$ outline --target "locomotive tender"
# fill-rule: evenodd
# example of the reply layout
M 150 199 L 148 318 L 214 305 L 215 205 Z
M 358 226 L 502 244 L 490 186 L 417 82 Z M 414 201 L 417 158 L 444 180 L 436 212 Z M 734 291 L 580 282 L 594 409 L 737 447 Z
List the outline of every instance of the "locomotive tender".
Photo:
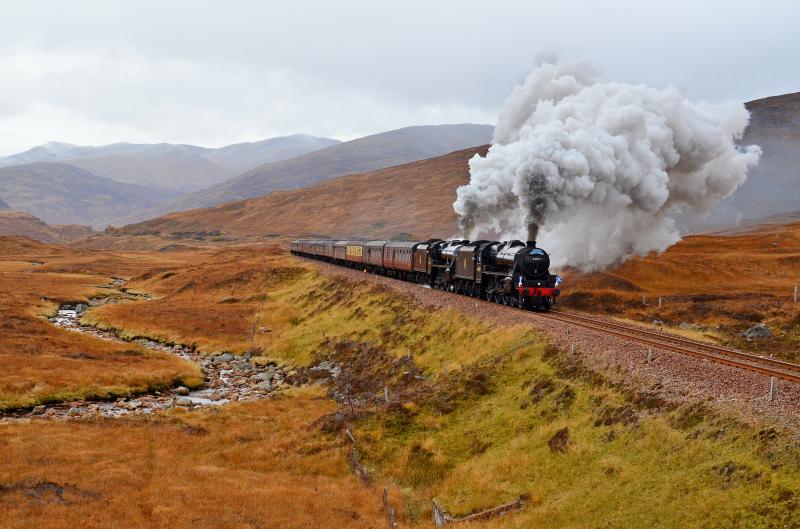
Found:
M 292 254 L 321 260 L 340 265 L 428 285 L 433 288 L 459 293 L 517 307 L 547 311 L 553 306 L 560 293 L 558 288 L 559 278 L 549 273 L 549 256 L 544 250 L 536 247 L 535 241 L 524 242 L 516 240 L 502 242 L 482 240 L 475 241 L 430 239 L 426 241 L 348 240 L 294 240 L 290 246 Z

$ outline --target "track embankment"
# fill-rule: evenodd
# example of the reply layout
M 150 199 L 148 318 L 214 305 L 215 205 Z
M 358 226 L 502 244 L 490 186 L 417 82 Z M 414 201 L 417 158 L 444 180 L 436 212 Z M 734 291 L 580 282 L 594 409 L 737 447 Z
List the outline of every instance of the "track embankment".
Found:
M 497 324 L 507 326 L 527 324 L 545 334 L 554 344 L 580 355 L 589 367 L 603 371 L 614 379 L 627 385 L 645 388 L 673 401 L 702 400 L 735 413 L 748 421 L 766 421 L 800 432 L 800 383 L 789 380 L 798 374 L 789 368 L 783 377 L 776 372 L 776 393 L 774 399 L 770 398 L 770 370 L 787 370 L 787 366 L 769 365 L 782 362 L 751 356 L 738 362 L 752 362 L 753 370 L 724 361 L 736 358 L 735 350 L 726 356 L 717 347 L 684 340 L 680 337 L 657 333 L 659 340 L 646 330 L 641 333 L 634 327 L 621 324 L 609 318 L 591 317 L 558 312 L 547 314 L 524 311 L 469 297 L 439 291 L 384 276 L 375 275 L 318 261 L 303 259 L 313 264 L 323 273 L 337 275 L 352 281 L 364 281 L 384 286 L 409 297 L 413 303 L 440 309 L 454 309 Z M 688 345 L 680 342 L 695 344 L 696 355 L 687 354 Z

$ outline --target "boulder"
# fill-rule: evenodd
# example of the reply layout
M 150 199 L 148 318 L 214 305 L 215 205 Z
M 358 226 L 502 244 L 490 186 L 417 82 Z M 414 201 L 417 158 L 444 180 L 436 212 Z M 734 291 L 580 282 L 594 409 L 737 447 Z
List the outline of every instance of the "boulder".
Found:
M 773 332 L 771 330 L 766 324 L 762 323 L 758 323 L 745 331 L 743 334 L 745 338 L 750 339 L 754 339 L 769 338 L 773 336 Z
M 696 324 L 684 322 L 682 322 L 679 326 L 680 329 L 685 330 L 695 331 L 699 331 L 703 329 L 702 326 Z
M 213 363 L 217 364 L 226 363 L 233 361 L 235 358 L 233 354 L 229 353 L 223 353 L 225 354 L 218 355 L 213 358 Z
M 270 391 L 274 388 L 273 387 L 271 383 L 266 381 L 257 385 L 257 388 L 263 391 Z
M 189 389 L 183 386 L 180 386 L 176 388 L 175 387 L 174 392 L 175 394 L 183 396 L 189 395 L 190 391 Z
M 570 444 L 571 438 L 569 428 L 564 428 L 557 431 L 551 438 L 548 442 L 548 445 L 552 452 L 557 452 L 562 453 L 566 451 Z
M 42 415 L 44 414 L 46 409 L 44 405 L 39 405 L 34 407 L 31 413 L 33 415 Z
M 275 376 L 274 373 L 268 372 L 261 372 L 263 373 L 258 373 L 254 375 L 250 378 L 261 381 L 266 382 L 270 382 L 273 378 Z
M 175 404 L 179 406 L 190 406 L 193 404 L 192 400 L 186 397 L 181 397 L 175 400 Z

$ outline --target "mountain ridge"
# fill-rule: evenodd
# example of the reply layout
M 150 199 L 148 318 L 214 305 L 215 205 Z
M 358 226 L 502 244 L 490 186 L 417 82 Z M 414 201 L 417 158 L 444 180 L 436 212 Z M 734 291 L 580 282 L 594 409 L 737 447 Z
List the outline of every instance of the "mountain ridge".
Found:
M 3 191 L 3 199 L 11 209 L 30 213 L 50 224 L 82 224 L 102 229 L 125 209 L 144 209 L 153 206 L 157 200 L 168 200 L 178 194 L 161 188 L 154 194 L 153 189 L 131 184 L 121 183 L 89 172 L 68 164 L 57 162 L 36 162 L 28 164 L 0 168 L 0 187 Z
M 262 196 L 277 190 L 304 187 L 333 178 L 350 174 L 367 172 L 442 155 L 457 150 L 485 144 L 490 141 L 493 130 L 492 125 L 460 124 L 444 124 L 407 127 L 363 137 L 283 161 L 266 164 L 206 189 L 183 196 L 168 204 L 160 205 L 147 214 L 153 217 L 176 211 L 181 211 L 214 205 L 230 201 Z M 139 222 L 147 217 L 129 218 Z
M 155 186 L 185 192 L 193 191 L 213 185 L 263 163 L 279 161 L 338 144 L 339 140 L 317 137 L 305 134 L 296 134 L 249 142 L 244 142 L 213 148 L 171 143 L 139 144 L 122 142 L 99 146 L 83 146 L 60 142 L 49 142 L 23 152 L 0 158 L 0 168 L 39 162 L 56 162 L 67 163 L 101 176 L 124 183 Z
M 800 91 L 763 98 L 744 103 L 750 113 L 750 122 L 739 144 L 744 145 L 756 144 L 762 148 L 762 156 L 758 164 L 749 171 L 747 179 L 734 195 L 722 201 L 707 219 L 695 220 L 689 226 L 696 227 L 701 222 L 708 227 L 730 227 L 768 216 L 800 210 Z
M 97 232 L 87 226 L 74 224 L 64 225 L 54 225 L 48 224 L 35 216 L 25 212 L 2 210 L 0 214 L 0 236 L 18 236 L 27 237 L 41 242 L 52 243 L 62 243 L 73 242 L 96 234 Z
M 394 237 L 410 235 L 420 237 L 449 237 L 457 232 L 457 217 L 450 204 L 455 200 L 457 187 L 466 183 L 469 177 L 468 160 L 477 154 L 485 155 L 488 145 L 451 152 L 441 156 L 368 172 L 342 176 L 305 188 L 277 191 L 265 196 L 182 212 L 110 230 L 111 234 L 134 235 L 165 235 L 221 231 L 233 237 L 285 237 L 306 236 L 329 237 Z

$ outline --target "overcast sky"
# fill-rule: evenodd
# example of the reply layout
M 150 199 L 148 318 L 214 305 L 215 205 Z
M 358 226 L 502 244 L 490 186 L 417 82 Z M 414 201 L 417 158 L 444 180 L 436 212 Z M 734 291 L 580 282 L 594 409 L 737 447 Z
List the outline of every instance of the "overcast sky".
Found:
M 51 140 L 94 145 L 123 141 L 189 143 L 214 146 L 300 132 L 346 139 L 410 125 L 465 122 L 494 123 L 496 112 L 513 86 L 525 77 L 542 48 L 559 48 L 564 54 L 592 61 L 606 79 L 662 86 L 674 82 L 693 99 L 743 101 L 800 90 L 800 0 L 661 1 L 433 1 L 222 1 L 2 0 L 0 7 L 0 154 L 14 153 Z

